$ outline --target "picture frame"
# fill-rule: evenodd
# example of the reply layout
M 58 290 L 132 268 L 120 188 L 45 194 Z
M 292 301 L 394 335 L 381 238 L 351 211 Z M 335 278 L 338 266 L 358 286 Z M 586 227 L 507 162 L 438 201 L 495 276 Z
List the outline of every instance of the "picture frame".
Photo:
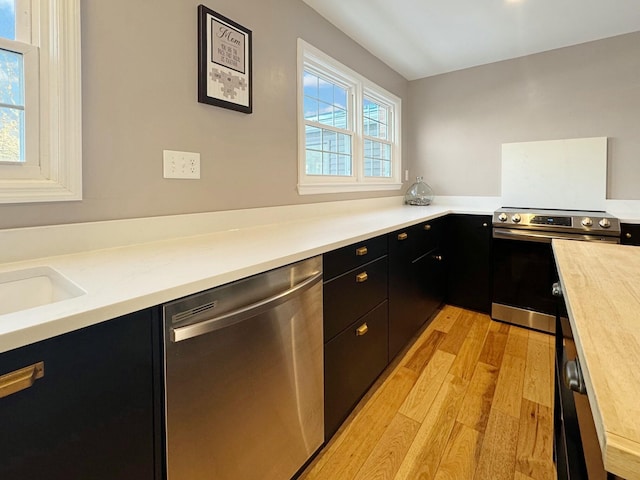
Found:
M 252 113 L 252 32 L 248 29 L 203 5 L 198 6 L 198 102 L 205 103 L 245 113 Z

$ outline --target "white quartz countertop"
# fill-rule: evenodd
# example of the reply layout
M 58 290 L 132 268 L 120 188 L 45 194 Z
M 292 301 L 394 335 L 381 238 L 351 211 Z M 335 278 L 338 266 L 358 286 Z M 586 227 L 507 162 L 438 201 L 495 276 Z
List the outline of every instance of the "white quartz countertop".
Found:
M 0 315 L 0 352 L 6 351 L 208 289 L 420 222 L 453 213 L 491 214 L 499 205 L 490 199 L 480 203 L 469 199 L 467 204 L 445 205 L 436 203 L 427 207 L 402 206 L 395 196 L 393 201 L 373 201 L 370 209 L 360 201 L 346 209 L 330 204 L 308 207 L 277 207 L 238 212 L 235 217 L 228 212 L 218 215 L 200 214 L 155 220 L 144 219 L 5 231 L 0 231 L 0 247 L 7 252 L 20 248 L 29 252 L 32 243 L 50 245 L 42 250 L 51 253 L 66 253 L 20 259 L 0 264 L 0 273 L 39 266 L 51 267 L 84 290 L 86 294 L 73 298 L 25 310 Z M 154 228 L 166 230 L 181 225 L 185 235 L 163 239 L 148 232 Z M 103 240 L 112 230 L 114 238 L 108 241 Z M 192 226 L 198 221 L 202 224 L 211 223 L 197 228 Z M 132 234 L 132 229 L 138 229 L 139 234 Z M 128 233 L 122 234 L 124 224 Z

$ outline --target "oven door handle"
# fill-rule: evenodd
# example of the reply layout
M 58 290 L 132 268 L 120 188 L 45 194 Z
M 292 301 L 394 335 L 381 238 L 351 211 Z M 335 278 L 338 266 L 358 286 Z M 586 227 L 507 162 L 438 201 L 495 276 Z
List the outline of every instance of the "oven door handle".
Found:
M 521 241 L 525 241 L 543 243 L 551 243 L 553 239 L 564 239 L 590 241 L 605 243 L 619 243 L 619 237 L 610 237 L 598 235 L 588 235 L 571 233 L 553 232 L 540 232 L 501 228 L 493 228 L 493 238 Z
M 513 240 L 524 241 L 530 241 L 542 243 L 551 243 L 553 238 L 570 238 L 570 236 L 562 236 L 557 234 L 539 233 L 528 231 L 524 231 L 505 229 L 493 229 L 493 238 Z

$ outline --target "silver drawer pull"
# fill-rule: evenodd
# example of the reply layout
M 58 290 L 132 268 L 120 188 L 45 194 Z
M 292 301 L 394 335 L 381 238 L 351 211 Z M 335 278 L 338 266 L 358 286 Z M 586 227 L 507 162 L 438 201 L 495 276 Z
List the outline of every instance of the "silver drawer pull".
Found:
M 355 332 L 356 336 L 361 336 L 365 335 L 368 331 L 368 327 L 366 323 L 363 324 L 357 328 Z
M 0 377 L 0 398 L 3 398 L 30 387 L 34 384 L 36 380 L 44 376 L 44 363 L 43 361 L 6 374 Z

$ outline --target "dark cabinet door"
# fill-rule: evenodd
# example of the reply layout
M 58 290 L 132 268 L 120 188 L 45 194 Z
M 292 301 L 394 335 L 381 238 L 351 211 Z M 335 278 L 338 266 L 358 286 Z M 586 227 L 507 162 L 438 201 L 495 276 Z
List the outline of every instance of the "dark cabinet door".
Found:
M 640 246 L 640 224 L 621 224 L 621 243 L 627 245 L 633 245 Z
M 155 478 L 154 453 L 154 435 L 158 433 L 154 419 L 152 351 L 152 317 L 150 311 L 144 311 L 0 354 L 0 376 L 39 362 L 44 362 L 44 376 L 36 380 L 31 387 L 0 399 L 0 477 L 4 480 L 114 480 L 150 480 Z
M 389 264 L 389 360 L 395 357 L 430 316 L 435 312 L 442 302 L 446 286 L 445 282 L 444 259 L 439 247 L 442 228 L 442 219 L 422 223 L 389 234 L 388 260 Z
M 387 301 L 384 301 L 366 315 L 353 323 L 340 334 L 325 345 L 325 439 L 328 440 L 336 431 L 342 422 L 371 385 L 387 365 Z
M 445 256 L 447 260 L 448 275 L 447 280 L 447 303 L 469 309 L 486 313 L 490 313 L 491 297 L 491 262 L 492 220 L 490 216 L 454 214 L 447 216 Z

